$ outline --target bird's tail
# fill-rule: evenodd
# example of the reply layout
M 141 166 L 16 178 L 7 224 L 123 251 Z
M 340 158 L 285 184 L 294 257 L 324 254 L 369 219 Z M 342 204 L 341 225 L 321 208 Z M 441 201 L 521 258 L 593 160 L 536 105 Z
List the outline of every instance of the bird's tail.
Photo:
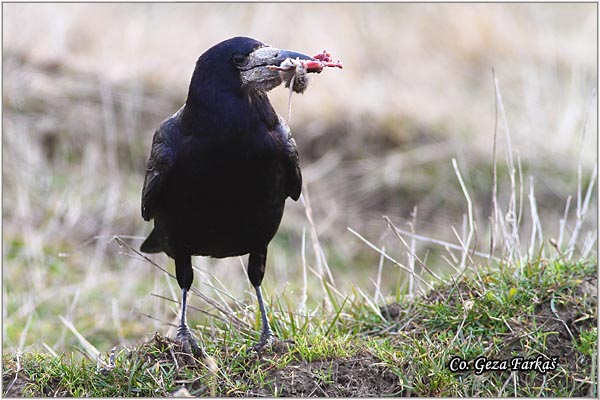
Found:
M 153 229 L 149 236 L 145 240 L 140 247 L 140 251 L 147 253 L 158 253 L 163 251 L 162 247 L 158 239 L 158 235 L 157 235 L 155 230 Z

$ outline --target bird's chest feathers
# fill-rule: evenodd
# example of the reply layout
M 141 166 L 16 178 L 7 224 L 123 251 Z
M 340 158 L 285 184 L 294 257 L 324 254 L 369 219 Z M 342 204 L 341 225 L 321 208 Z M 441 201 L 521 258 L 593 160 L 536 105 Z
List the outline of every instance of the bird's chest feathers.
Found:
M 195 185 L 203 185 L 217 188 L 235 184 L 239 187 L 255 187 L 278 183 L 282 168 L 283 147 L 278 137 L 274 137 L 272 126 L 279 122 L 276 114 L 265 96 L 261 97 L 235 96 L 225 93 L 221 93 L 208 103 L 204 101 L 186 105 L 186 113 L 196 121 L 194 128 L 185 139 L 182 153 L 179 158 L 179 164 L 177 174 Z
M 178 175 L 198 185 L 220 186 L 234 184 L 246 186 L 274 178 L 281 162 L 281 146 L 266 130 L 262 132 L 249 132 L 226 136 L 191 137 L 185 147 L 178 170 Z

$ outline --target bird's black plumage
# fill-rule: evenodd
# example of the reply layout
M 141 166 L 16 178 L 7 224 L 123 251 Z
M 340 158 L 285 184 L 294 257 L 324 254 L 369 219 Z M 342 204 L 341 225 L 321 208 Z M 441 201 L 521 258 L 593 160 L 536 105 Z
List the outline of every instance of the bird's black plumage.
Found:
M 257 292 L 263 324 L 260 344 L 264 344 L 271 334 L 264 311 L 260 289 L 265 269 L 267 246 L 279 227 L 286 197 L 299 198 L 302 180 L 296 144 L 288 128 L 270 104 L 266 92 L 281 83 L 281 77 L 267 65 L 277 65 L 287 57 L 311 58 L 302 54 L 271 48 L 251 38 L 236 37 L 213 46 L 198 59 L 190 84 L 186 103 L 178 112 L 163 122 L 155 133 L 147 165 L 142 198 L 142 216 L 147 221 L 154 219 L 154 229 L 142 245 L 141 250 L 149 253 L 164 252 L 175 260 L 177 280 L 183 291 L 184 306 L 179 337 L 192 339 L 185 324 L 185 299 L 193 279 L 191 255 L 201 255 L 221 258 L 249 254 L 248 275 Z

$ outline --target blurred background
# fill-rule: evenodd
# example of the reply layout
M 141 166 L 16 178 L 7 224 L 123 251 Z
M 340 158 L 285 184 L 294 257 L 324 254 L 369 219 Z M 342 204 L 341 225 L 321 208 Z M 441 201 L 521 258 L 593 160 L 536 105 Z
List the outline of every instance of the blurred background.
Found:
M 573 195 L 564 225 L 567 232 L 574 230 L 578 163 L 586 189 L 597 157 L 597 4 L 590 4 L 135 4 L 3 3 L 3 115 L 2 154 L 3 224 L 3 351 L 32 348 L 64 352 L 78 341 L 58 319 L 63 316 L 102 352 L 117 344 L 136 343 L 155 331 L 166 332 L 165 321 L 175 321 L 177 305 L 160 297 L 179 299 L 177 283 L 112 239 L 117 234 L 136 249 L 151 228 L 140 216 L 140 198 L 145 166 L 154 129 L 184 103 L 196 58 L 209 47 L 234 35 L 250 36 L 277 47 L 315 54 L 326 48 L 344 63 L 344 70 L 331 69 L 313 77 L 306 94 L 293 96 L 291 127 L 298 143 L 313 224 L 309 222 L 305 205 L 288 200 L 283 224 L 271 245 L 264 288 L 268 299 L 283 298 L 293 310 L 305 286 L 303 272 L 306 264 L 309 310 L 322 303 L 317 254 L 322 250 L 338 291 L 350 295 L 357 288 L 371 297 L 376 290 L 380 256 L 346 229 L 353 229 L 403 263 L 408 253 L 381 217 L 386 214 L 397 226 L 430 238 L 457 243 L 452 227 L 461 232 L 468 207 L 450 160 L 455 158 L 471 197 L 477 229 L 473 247 L 488 252 L 495 117 L 494 68 L 506 113 L 506 123 L 499 122 L 497 150 L 500 204 L 505 205 L 511 192 L 506 162 L 507 128 L 522 167 L 524 203 L 528 205 L 529 177 L 535 177 L 535 196 L 545 238 L 557 238 L 568 197 Z M 249 307 L 255 306 L 240 259 L 216 260 L 195 257 L 196 287 L 213 297 L 215 281 Z M 379 290 L 386 297 L 404 286 L 406 274 L 388 261 L 382 264 Z M 417 240 L 417 252 L 434 271 L 446 268 L 441 246 Z M 270 96 L 278 113 L 287 118 L 287 91 L 277 87 Z M 583 222 L 583 232 L 597 231 L 596 191 L 594 187 L 591 208 Z M 173 273 L 172 261 L 162 254 L 152 259 Z M 531 217 L 524 212 L 523 237 L 531 235 Z M 210 306 L 193 296 L 191 304 L 210 312 Z M 191 311 L 191 325 L 203 315 Z

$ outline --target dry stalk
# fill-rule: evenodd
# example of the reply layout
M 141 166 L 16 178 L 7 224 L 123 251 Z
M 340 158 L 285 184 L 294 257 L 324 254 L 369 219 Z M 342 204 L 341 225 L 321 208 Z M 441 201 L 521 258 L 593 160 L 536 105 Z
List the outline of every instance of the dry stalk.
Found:
M 323 279 L 325 272 L 331 282 L 335 285 L 335 283 L 320 243 L 316 227 L 314 223 L 308 190 L 306 183 L 303 183 L 302 193 L 300 197 L 305 209 L 305 214 L 309 223 L 312 243 L 318 270 L 318 275 L 320 279 L 321 285 L 324 293 L 327 293 Z M 325 298 L 329 301 L 326 295 Z
M 472 202 L 469 194 L 461 175 L 455 158 L 452 158 L 452 163 L 459 182 L 464 195 L 467 202 L 468 214 L 468 221 L 469 227 L 467 237 L 464 243 L 463 251 L 461 260 L 460 267 L 463 271 L 465 268 L 465 264 L 469 249 L 473 236 L 475 228 L 473 217 L 473 213 Z
M 435 278 L 441 282 L 445 282 L 441 277 L 434 272 L 424 263 L 418 258 L 414 252 L 412 252 L 410 247 L 399 232 L 397 228 L 387 216 L 383 216 L 383 217 L 398 238 L 407 249 L 411 255 L 414 260 L 418 261 L 420 266 L 429 273 Z M 414 276 L 418 275 L 414 271 L 414 267 L 409 269 L 410 273 Z
M 387 254 L 379 248 L 373 244 L 357 232 L 351 228 L 347 226 L 347 230 L 353 234 L 370 247 L 379 253 L 379 254 L 393 263 L 397 266 L 410 274 L 411 270 Z M 422 277 L 417 274 L 413 275 L 426 285 L 429 289 L 433 289 L 433 286 L 429 282 L 425 281 Z M 421 288 L 421 292 L 424 293 L 424 292 Z
M 537 203 L 535 198 L 534 185 L 534 180 L 533 176 L 530 176 L 530 191 L 529 196 L 531 212 L 532 224 L 532 228 L 530 241 L 530 245 L 528 255 L 530 260 L 533 260 L 535 248 L 535 242 L 536 236 L 541 247 L 543 243 L 543 239 L 542 228 L 537 209 Z
M 497 142 L 498 120 L 498 103 L 497 82 L 494 68 L 492 68 L 492 74 L 494 85 L 495 96 L 494 97 L 495 114 L 494 125 L 494 134 L 492 151 L 493 169 L 492 174 L 493 182 L 492 187 L 491 206 L 492 214 L 490 217 L 491 222 L 490 235 L 490 251 L 489 258 L 492 260 L 495 246 L 496 225 L 498 218 L 497 195 L 497 171 L 496 150 Z

